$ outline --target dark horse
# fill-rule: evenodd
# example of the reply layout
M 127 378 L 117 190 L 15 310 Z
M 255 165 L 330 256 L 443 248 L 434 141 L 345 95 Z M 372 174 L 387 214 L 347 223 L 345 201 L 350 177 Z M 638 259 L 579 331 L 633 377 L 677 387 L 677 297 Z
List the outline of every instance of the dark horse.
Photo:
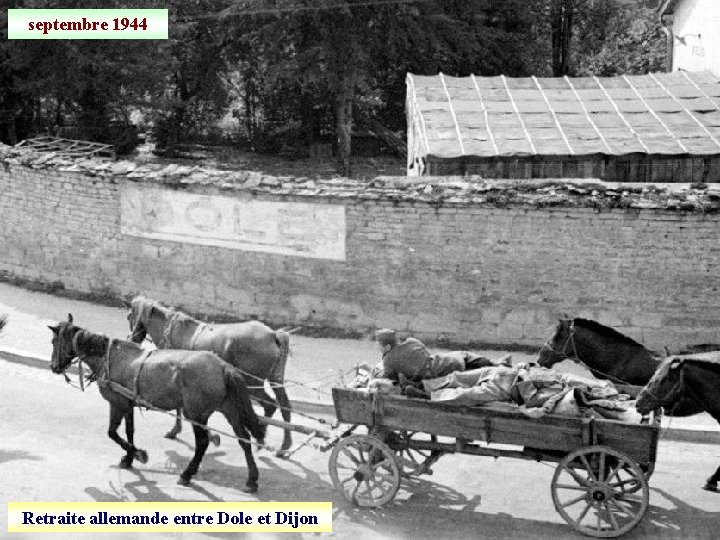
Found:
M 538 361 L 540 366 L 548 368 L 565 359 L 570 359 L 586 367 L 596 378 L 608 380 L 619 385 L 628 385 L 641 387 L 648 383 L 663 360 L 659 354 L 645 348 L 643 345 L 611 328 L 591 320 L 580 318 L 570 319 L 561 317 L 554 333 L 545 343 L 539 352 Z M 693 400 L 680 400 L 673 410 L 668 410 L 667 414 L 673 416 L 689 416 L 703 411 Z
M 157 302 L 139 295 L 132 300 L 128 316 L 132 342 L 141 343 L 148 334 L 158 348 L 165 348 L 212 351 L 222 359 L 240 370 L 247 380 L 249 391 L 262 406 L 267 417 L 271 417 L 279 405 L 284 422 L 291 422 L 290 402 L 284 384 L 284 374 L 289 348 L 289 333 L 280 331 L 275 331 L 258 321 L 229 324 L 208 324 L 197 320 L 177 310 L 163 306 Z M 285 430 L 282 446 L 277 455 L 284 457 L 292 444 L 291 431 Z M 264 380 L 268 380 L 277 399 L 277 404 L 264 390 Z M 169 438 L 174 438 L 180 430 L 180 421 L 178 417 L 175 427 L 165 435 Z
M 688 399 L 696 402 L 701 409 L 708 412 L 716 421 L 720 422 L 720 395 L 717 390 L 720 386 L 720 352 L 668 357 L 660 366 L 649 382 L 638 395 L 636 407 L 641 414 L 646 414 L 650 411 L 660 406 L 670 409 L 681 399 Z M 717 492 L 720 479 L 720 466 L 707 481 L 703 489 Z
M 195 454 L 180 476 L 178 484 L 187 485 L 197 470 L 209 444 L 208 430 L 204 427 L 213 411 L 220 411 L 231 425 L 244 452 L 248 469 L 248 477 L 245 491 L 253 493 L 257 491 L 258 471 L 252 452 L 248 431 L 261 442 L 264 438 L 265 429 L 254 412 L 243 377 L 214 354 L 206 351 L 167 350 L 147 351 L 132 342 L 111 339 L 73 325 L 72 314 L 67 321 L 50 327 L 54 334 L 51 368 L 54 373 L 63 373 L 75 357 L 88 365 L 92 373 L 91 378 L 97 381 L 102 397 L 110 403 L 109 437 L 127 452 L 120 462 L 120 468 L 130 468 L 134 459 L 146 464 L 148 457 L 146 452 L 134 446 L 134 406 L 139 405 L 165 410 L 182 409 L 186 418 L 193 422 L 195 438 Z M 125 422 L 127 441 L 123 440 L 116 432 L 124 418 Z

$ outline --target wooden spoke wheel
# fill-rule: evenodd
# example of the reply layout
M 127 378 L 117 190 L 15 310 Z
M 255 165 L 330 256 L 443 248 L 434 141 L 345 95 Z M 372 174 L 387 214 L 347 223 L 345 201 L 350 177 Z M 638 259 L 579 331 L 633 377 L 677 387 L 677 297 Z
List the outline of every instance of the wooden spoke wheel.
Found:
M 553 502 L 558 513 L 577 531 L 590 536 L 609 538 L 617 537 L 633 529 L 642 519 L 647 510 L 649 502 L 649 489 L 645 475 L 637 463 L 625 455 L 610 448 L 602 446 L 592 446 L 570 453 L 557 466 L 551 485 Z
M 430 467 L 441 457 L 442 451 L 419 448 L 412 446 L 417 443 L 436 443 L 438 438 L 434 435 L 425 434 L 421 432 L 397 432 L 388 437 L 387 442 L 395 451 L 396 458 L 401 468 L 401 474 L 406 477 L 424 475 L 422 474 L 432 475 L 433 471 Z
M 393 499 L 400 486 L 400 470 L 394 453 L 389 446 L 375 437 L 368 435 L 353 435 L 339 441 L 331 453 L 329 464 L 329 470 L 334 488 L 343 493 L 346 499 L 360 506 L 367 507 L 379 507 Z
M 648 483 L 654 471 L 655 463 L 650 463 L 646 465 L 640 465 L 640 469 L 641 469 L 645 478 Z M 628 492 L 635 493 L 643 487 L 640 483 L 633 483 L 635 484 L 626 485 L 625 487 Z M 629 465 L 625 464 L 623 467 L 624 471 L 629 475 L 632 475 L 632 471 Z

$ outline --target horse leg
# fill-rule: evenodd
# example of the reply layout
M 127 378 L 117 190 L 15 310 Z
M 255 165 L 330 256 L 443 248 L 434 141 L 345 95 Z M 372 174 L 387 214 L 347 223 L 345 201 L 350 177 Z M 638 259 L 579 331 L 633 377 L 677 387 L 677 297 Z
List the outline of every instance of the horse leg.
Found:
M 718 483 L 720 480 L 720 468 L 719 466 L 715 473 L 707 480 L 705 486 L 702 488 L 708 491 L 719 492 Z
M 195 452 L 192 459 L 186 468 L 182 473 L 177 483 L 185 486 L 189 485 L 191 479 L 197 472 L 199 466 L 209 445 L 209 438 L 207 429 L 193 423 L 193 429 L 195 437 Z M 201 424 L 206 424 L 207 418 L 203 421 L 195 420 Z
M 248 478 L 246 482 L 246 486 L 243 491 L 247 493 L 256 493 L 258 489 L 258 484 L 259 474 L 252 451 L 252 447 L 250 443 L 242 440 L 239 443 L 244 452 L 248 471 Z M 237 436 L 250 441 L 250 434 L 243 428 L 240 433 L 236 431 Z
M 176 417 L 175 424 L 172 429 L 165 434 L 164 437 L 170 439 L 175 439 L 180 432 L 182 428 L 182 424 L 181 409 L 176 409 Z M 209 439 L 216 447 L 220 445 L 220 436 L 216 433 L 209 433 Z
M 285 387 L 278 383 L 272 383 L 272 387 L 277 399 L 283 420 L 289 424 L 291 421 L 291 406 Z M 289 457 L 289 450 L 292 444 L 291 430 L 285 429 L 281 449 L 276 452 L 277 457 L 285 458 Z
M 177 408 L 176 413 L 176 417 L 175 424 L 172 429 L 165 434 L 164 437 L 170 439 L 175 439 L 177 435 L 181 432 L 182 427 L 181 418 L 181 410 Z
M 251 395 L 254 399 L 258 401 L 263 408 L 265 417 L 271 418 L 277 409 L 277 404 L 275 400 L 269 395 L 265 392 L 263 388 L 255 388 L 250 391 Z
M 278 407 L 276 400 L 266 393 L 262 387 L 256 387 L 248 390 L 252 399 L 258 402 L 263 408 L 265 418 L 271 418 L 277 409 Z M 232 426 L 232 421 L 230 421 L 230 422 Z
M 227 404 L 231 406 L 225 406 L 220 409 L 222 413 L 226 418 L 232 427 L 235 434 L 239 439 L 239 443 L 244 452 L 248 471 L 248 477 L 244 491 L 248 493 L 256 493 L 258 488 L 258 482 L 259 474 L 255 460 L 252 451 L 252 446 L 250 442 L 250 434 L 242 423 L 238 411 L 231 404 Z
M 134 408 L 132 407 L 125 413 L 125 421 L 127 440 L 133 451 L 133 457 L 143 464 L 148 463 L 148 455 L 145 450 L 139 449 L 134 446 Z
M 126 454 L 120 461 L 119 466 L 124 469 L 131 468 L 134 457 L 134 447 L 129 443 L 123 440 L 117 433 L 117 431 L 123 419 L 127 415 L 127 411 L 115 405 L 110 405 L 110 419 L 107 433 L 110 438 L 124 450 L 125 450 Z

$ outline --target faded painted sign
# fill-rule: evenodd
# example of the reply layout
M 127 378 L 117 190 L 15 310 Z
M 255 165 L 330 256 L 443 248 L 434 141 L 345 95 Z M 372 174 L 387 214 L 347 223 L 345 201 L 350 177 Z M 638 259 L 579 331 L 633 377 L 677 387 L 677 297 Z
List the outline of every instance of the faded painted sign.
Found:
M 346 231 L 344 206 L 298 202 L 275 202 L 239 199 L 217 195 L 202 195 L 125 182 L 121 186 L 121 233 L 129 236 L 216 246 L 234 249 L 338 260 L 345 260 L 345 239 Z

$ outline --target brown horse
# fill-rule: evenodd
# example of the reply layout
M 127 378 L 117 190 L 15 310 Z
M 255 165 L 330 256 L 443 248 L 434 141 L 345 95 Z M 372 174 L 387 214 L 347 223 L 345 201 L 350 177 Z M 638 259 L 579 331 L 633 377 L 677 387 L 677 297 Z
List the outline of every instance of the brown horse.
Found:
M 209 444 L 207 421 L 213 412 L 220 411 L 231 425 L 244 452 L 248 469 L 248 477 L 245 491 L 253 493 L 257 491 L 258 471 L 253 456 L 248 431 L 261 442 L 265 437 L 265 426 L 261 425 L 252 407 L 243 377 L 214 354 L 204 351 L 171 350 L 147 351 L 132 342 L 111 339 L 73 325 L 72 315 L 68 315 L 68 321 L 49 327 L 54 332 L 51 368 L 54 373 L 63 373 L 75 357 L 88 365 L 104 399 L 110 403 L 110 420 L 107 435 L 127 452 L 120 462 L 120 468 L 131 468 L 134 459 L 146 464 L 148 458 L 147 453 L 134 445 L 134 406 L 141 405 L 164 410 L 181 409 L 187 419 L 193 422 L 195 441 L 195 454 L 181 475 L 178 484 L 187 485 L 197 470 Z M 124 418 L 125 422 L 127 441 L 123 440 L 116 432 Z
M 597 378 L 607 380 L 620 385 L 643 386 L 648 383 L 662 361 L 662 356 L 649 350 L 633 339 L 595 321 L 579 318 L 561 318 L 553 334 L 545 343 L 539 352 L 538 361 L 540 366 L 548 368 L 566 359 L 570 359 L 586 367 Z M 675 406 L 674 410 L 667 410 L 669 416 L 688 416 L 700 413 L 702 409 L 692 400 L 680 400 Z
M 222 359 L 240 370 L 245 375 L 251 395 L 263 406 L 266 417 L 271 417 L 279 405 L 284 422 L 291 422 L 291 406 L 284 384 L 284 374 L 289 348 L 289 334 L 281 331 L 275 331 L 258 321 L 229 324 L 208 324 L 197 320 L 184 313 L 142 296 L 138 296 L 132 300 L 128 317 L 132 341 L 140 343 L 149 335 L 158 348 L 167 348 L 212 351 Z M 285 430 L 282 446 L 276 455 L 285 456 L 292 444 L 291 431 Z M 174 428 L 165 435 L 173 439 L 181 429 L 179 417 Z M 264 383 L 267 379 L 278 401 L 277 402 L 264 391 Z
M 681 399 L 688 399 L 696 402 L 701 409 L 708 412 L 716 421 L 720 422 L 720 396 L 717 391 L 720 386 L 720 353 L 715 352 L 692 355 L 668 357 L 660 366 L 649 382 L 638 395 L 636 407 L 641 414 L 646 414 L 658 407 L 671 408 Z M 707 481 L 703 489 L 718 492 L 718 483 L 720 479 L 720 466 Z

